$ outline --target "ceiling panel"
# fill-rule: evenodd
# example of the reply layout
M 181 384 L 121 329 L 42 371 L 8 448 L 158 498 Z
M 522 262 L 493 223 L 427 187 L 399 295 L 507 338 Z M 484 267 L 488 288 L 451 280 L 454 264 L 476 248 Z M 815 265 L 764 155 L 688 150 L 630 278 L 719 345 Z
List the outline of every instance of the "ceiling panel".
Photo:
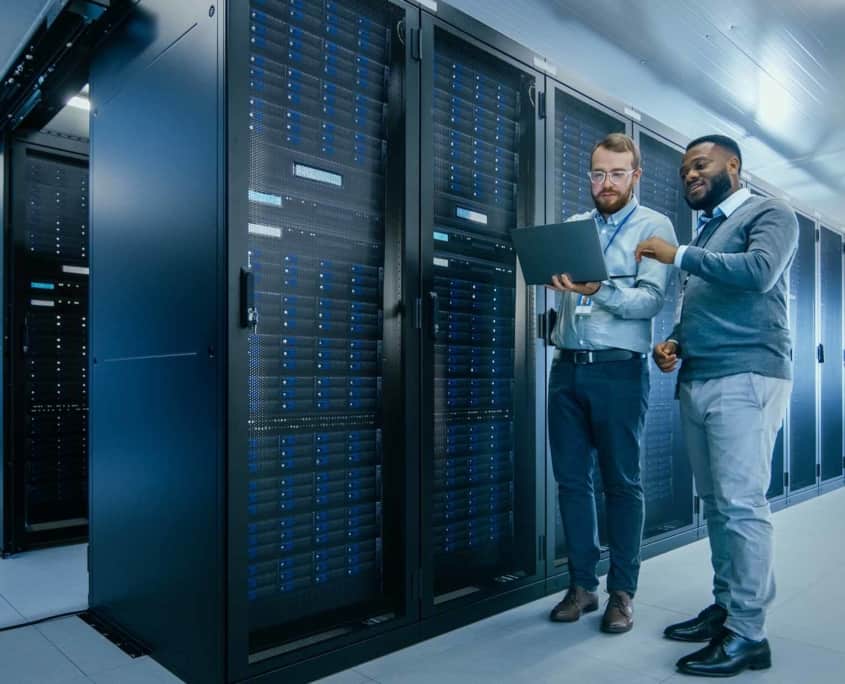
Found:
M 837 213 L 839 221 L 845 224 L 845 213 L 841 199 L 845 189 L 845 93 L 845 44 L 840 35 L 845 23 L 845 3 L 840 0 L 710 0 L 707 4 L 691 0 L 653 0 L 624 4 L 616 0 L 555 0 L 559 13 L 570 16 L 632 56 L 657 79 L 681 91 L 734 125 L 744 146 L 755 138 L 775 153 L 775 157 L 749 158 L 749 169 L 782 188 L 795 198 L 800 194 L 822 199 L 825 210 Z M 794 167 L 804 172 L 801 183 L 788 171 Z

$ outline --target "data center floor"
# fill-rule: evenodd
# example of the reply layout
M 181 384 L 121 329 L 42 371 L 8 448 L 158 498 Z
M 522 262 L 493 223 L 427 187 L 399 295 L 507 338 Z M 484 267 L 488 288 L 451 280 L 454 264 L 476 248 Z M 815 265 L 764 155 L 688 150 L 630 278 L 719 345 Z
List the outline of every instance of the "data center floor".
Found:
M 322 684 L 402 683 L 581 682 L 588 684 L 623 681 L 629 684 L 685 681 L 674 669 L 674 660 L 691 650 L 690 646 L 661 639 L 663 626 L 696 613 L 709 602 L 709 547 L 704 540 L 644 562 L 632 633 L 612 637 L 599 632 L 600 611 L 573 625 L 552 624 L 545 617 L 559 597 L 550 596 L 327 678 Z M 839 609 L 845 602 L 845 544 L 841 544 L 845 504 L 845 488 L 776 513 L 778 597 L 770 614 L 769 629 L 775 664 L 770 671 L 744 674 L 732 681 L 838 684 L 845 669 L 845 634 Z M 50 684 L 148 684 L 180 681 L 148 657 L 132 660 L 77 618 L 66 618 L 0 633 L 0 659 L 3 682 Z M 0 624 L 10 624 L 9 611 L 37 618 L 47 597 L 79 591 L 75 579 L 70 587 L 59 565 L 48 582 L 34 570 L 28 584 L 39 587 L 39 592 L 13 609 L 0 596 Z M 9 572 L 0 560 L 0 586 L 6 595 Z
M 88 608 L 87 544 L 76 545 L 30 551 L 0 560 L 0 628 L 32 621 L 53 615 L 80 611 Z

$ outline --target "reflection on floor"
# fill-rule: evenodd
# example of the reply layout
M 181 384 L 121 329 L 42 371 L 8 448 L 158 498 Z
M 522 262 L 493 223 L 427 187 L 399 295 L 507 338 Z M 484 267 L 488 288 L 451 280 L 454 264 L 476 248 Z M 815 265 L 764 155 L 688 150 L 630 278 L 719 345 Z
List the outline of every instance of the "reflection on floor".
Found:
M 664 625 L 692 615 L 710 602 L 709 546 L 704 540 L 644 562 L 636 603 L 635 628 L 631 633 L 619 636 L 603 635 L 598 628 L 601 612 L 594 613 L 572 625 L 553 624 L 545 617 L 559 597 L 553 595 L 322 680 L 323 684 L 401 683 L 474 684 L 575 682 L 579 684 L 681 682 L 695 681 L 675 673 L 674 661 L 696 647 L 664 640 L 660 637 Z M 845 605 L 845 546 L 842 542 L 845 517 L 845 489 L 821 497 L 776 513 L 778 597 L 770 614 L 769 629 L 775 667 L 768 671 L 742 674 L 732 682 L 840 684 L 845 670 L 845 634 L 840 607 Z M 49 684 L 133 684 L 176 683 L 180 681 L 148 657 L 132 660 L 77 618 L 68 618 L 0 633 L 0 659 L 3 682 Z

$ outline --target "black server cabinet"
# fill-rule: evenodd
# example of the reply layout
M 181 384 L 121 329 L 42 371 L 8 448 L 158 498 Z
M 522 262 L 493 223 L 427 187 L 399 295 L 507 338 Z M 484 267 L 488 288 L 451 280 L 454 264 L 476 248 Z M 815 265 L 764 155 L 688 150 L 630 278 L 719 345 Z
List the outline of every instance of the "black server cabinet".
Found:
M 410 5 L 386 0 L 260 0 L 216 3 L 144 1 L 98 55 L 91 73 L 91 92 L 98 107 L 92 118 L 93 223 L 93 290 L 91 610 L 146 644 L 154 657 L 188 682 L 299 681 L 339 669 L 418 620 L 410 569 L 418 567 L 417 350 L 413 314 L 418 285 L 418 189 L 410 182 L 418 173 L 418 66 L 411 52 L 417 47 L 419 12 Z
M 799 233 L 798 250 L 790 270 L 789 310 L 793 341 L 793 387 L 789 409 L 789 454 L 788 489 L 790 493 L 815 486 L 817 482 L 816 385 L 817 352 L 815 311 L 816 291 L 816 275 L 815 268 L 816 226 L 813 220 L 798 213 Z
M 87 144 L 32 132 L 15 140 L 11 146 L 10 192 L 12 197 L 8 256 L 7 340 L 6 443 L 4 468 L 6 479 L 4 552 L 15 552 L 34 546 L 84 539 L 87 533 L 88 515 L 88 227 L 89 190 Z
M 562 87 L 548 78 L 549 85 L 546 101 L 547 150 L 546 155 L 546 203 L 549 210 L 548 222 L 562 222 L 575 214 L 592 210 L 594 206 L 591 194 L 591 186 L 588 176 L 591 166 L 591 153 L 594 145 L 610 133 L 630 133 L 630 124 L 617 114 Z M 547 508 L 547 572 L 552 576 L 566 571 L 566 541 L 561 519 L 558 489 L 548 456 L 547 461 L 547 497 L 549 504 Z M 594 482 L 601 544 L 606 545 L 606 530 L 604 496 L 599 468 L 594 465 Z M 546 294 L 548 312 L 557 309 L 557 294 L 549 290 Z M 550 344 L 546 351 L 546 384 L 553 359 L 554 347 Z M 550 325 L 555 318 L 547 318 Z
M 541 580 L 538 520 L 542 519 L 542 478 L 535 441 L 535 289 L 524 286 L 509 235 L 512 230 L 532 223 L 542 212 L 542 129 L 538 125 L 537 101 L 543 90 L 542 78 L 495 51 L 462 37 L 441 19 L 424 15 L 421 84 L 421 236 L 423 309 L 422 406 L 422 586 L 424 615 L 440 612 L 524 587 Z
M 780 499 L 784 496 L 785 491 L 786 467 L 786 450 L 784 432 L 784 427 L 781 427 L 778 433 L 772 456 L 770 485 L 767 494 L 767 498 L 772 501 Z
M 0 383 L 3 389 L 3 395 L 0 399 L 0 423 L 3 427 L 2 457 L 0 457 L 0 556 L 6 548 L 6 502 L 8 498 L 6 491 L 6 484 L 8 480 L 5 474 L 5 455 L 10 452 L 6 442 L 8 431 L 6 427 L 6 383 L 7 371 L 4 363 L 0 363 Z M 7 213 L 8 201 L 8 174 L 7 167 L 9 158 L 8 141 L 4 136 L 0 136 L 0 262 L 3 266 L 5 274 L 6 264 L 6 243 L 7 229 L 9 221 Z M 4 332 L 7 328 L 7 312 L 4 304 L 3 319 L 4 334 L 0 336 L 0 353 L 5 360 L 7 346 Z M 4 275 L 0 280 L 0 302 L 5 302 L 5 295 L 7 288 Z
M 816 367 L 817 363 L 816 334 L 816 226 L 815 221 L 798 213 L 798 251 L 789 274 L 789 315 L 792 334 L 793 386 L 789 409 L 789 494 L 816 486 Z
M 822 226 L 820 230 L 820 279 L 820 356 L 821 365 L 820 410 L 820 475 L 822 481 L 841 480 L 843 472 L 843 387 L 843 357 L 842 318 L 842 278 L 843 242 L 840 234 Z
M 786 484 L 788 476 L 786 473 L 787 465 L 785 428 L 788 420 L 784 420 L 784 425 L 780 428 L 773 451 L 771 466 L 771 473 L 770 484 L 767 494 L 767 498 L 774 503 L 781 506 L 785 503 Z M 765 197 L 769 195 L 750 185 L 746 184 L 751 193 L 757 196 Z
M 650 362 L 650 394 L 642 447 L 642 476 L 646 505 L 646 516 L 643 536 L 645 542 L 691 528 L 695 520 L 692 474 L 680 428 L 679 402 L 674 398 L 678 373 L 665 374 Z M 692 236 L 692 212 L 685 201 L 683 186 L 678 173 L 683 157 L 682 150 L 637 126 L 637 140 L 640 150 L 643 173 L 639 185 L 639 199 L 642 204 L 667 216 L 671 221 L 680 244 L 690 244 Z M 653 338 L 655 342 L 668 339 L 673 328 L 680 292 L 680 273 L 672 268 L 666 289 L 664 306 L 653 321 Z

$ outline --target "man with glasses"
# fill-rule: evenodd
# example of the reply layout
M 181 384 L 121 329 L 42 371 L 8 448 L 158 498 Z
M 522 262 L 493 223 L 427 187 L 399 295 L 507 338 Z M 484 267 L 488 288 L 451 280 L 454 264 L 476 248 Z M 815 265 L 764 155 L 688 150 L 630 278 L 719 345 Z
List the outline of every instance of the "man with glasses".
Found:
M 787 311 L 787 274 L 797 249 L 799 227 L 794 212 L 782 201 L 752 196 L 748 189 L 740 189 L 741 153 L 735 140 L 715 134 L 693 140 L 686 149 L 680 173 L 689 207 L 703 211 L 694 243 L 678 248 L 654 236 L 638 246 L 635 254 L 676 266 L 684 271 L 684 288 L 677 323 L 670 338 L 656 345 L 652 354 L 661 371 L 672 372 L 680 361 L 679 396 L 685 444 L 706 518 L 711 549 L 714 603 L 693 619 L 666 627 L 665 637 L 686 642 L 711 642 L 706 647 L 677 661 L 680 672 L 705 676 L 732 676 L 746 669 L 770 668 L 771 654 L 765 631 L 765 614 L 774 597 L 773 532 L 766 493 L 769 486 L 772 452 L 791 392 L 791 342 Z
M 557 349 L 549 380 L 548 418 L 552 463 L 558 487 L 562 521 L 567 544 L 570 586 L 565 596 L 551 612 L 550 619 L 559 622 L 574 622 L 584 613 L 598 609 L 596 569 L 600 554 L 593 474 L 593 450 L 597 455 L 605 493 L 610 567 L 606 585 L 610 597 L 600 626 L 605 633 L 625 633 L 633 627 L 633 599 L 637 587 L 644 516 L 644 498 L 640 475 L 640 444 L 649 393 L 649 372 L 647 354 L 651 349 L 652 319 L 662 308 L 669 267 L 654 261 L 635 262 L 634 247 L 648 236 L 659 235 L 669 244 L 678 244 L 669 218 L 638 204 L 633 190 L 641 175 L 639 151 L 630 137 L 615 132 L 596 144 L 592 151 L 589 177 L 595 209 L 571 219 L 593 218 L 599 232 L 609 275 L 624 276 L 601 282 L 574 284 L 566 274 L 554 274 L 550 286 L 560 292 L 557 321 L 551 337 Z

